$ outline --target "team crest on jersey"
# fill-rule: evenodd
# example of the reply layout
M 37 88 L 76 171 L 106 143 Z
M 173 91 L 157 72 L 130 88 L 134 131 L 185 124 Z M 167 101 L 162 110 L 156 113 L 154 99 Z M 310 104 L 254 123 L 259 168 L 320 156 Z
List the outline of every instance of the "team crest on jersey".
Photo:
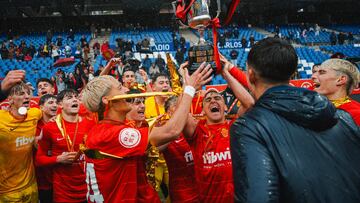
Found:
M 139 144 L 141 139 L 141 135 L 139 131 L 137 129 L 131 128 L 124 128 L 126 129 L 122 129 L 119 134 L 119 141 L 122 146 L 126 148 L 131 148 L 135 147 Z

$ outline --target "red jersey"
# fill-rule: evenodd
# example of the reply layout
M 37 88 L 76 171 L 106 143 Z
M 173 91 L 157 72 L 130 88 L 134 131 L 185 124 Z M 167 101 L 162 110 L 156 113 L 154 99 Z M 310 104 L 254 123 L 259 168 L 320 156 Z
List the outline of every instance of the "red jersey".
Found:
M 189 146 L 182 133 L 179 138 L 168 145 L 167 149 L 163 152 L 169 172 L 169 193 L 171 202 L 176 203 L 178 202 L 181 203 L 199 202 L 199 198 L 196 184 L 194 166 L 193 155 Z
M 230 139 L 229 134 L 230 122 L 225 121 L 225 123 L 211 125 L 207 125 L 205 120 L 200 120 L 196 128 L 193 136 L 187 139 L 194 155 L 195 169 L 195 174 L 197 182 L 197 187 L 199 188 L 200 202 L 228 202 L 226 203 L 234 202 L 234 198 L 232 168 L 232 163 L 230 151 Z
M 341 109 L 349 113 L 350 114 L 357 125 L 360 126 L 360 103 L 354 100 L 350 100 L 350 102 L 345 103 L 337 107 L 339 108 L 337 109 Z
M 159 198 L 157 194 L 147 181 L 145 171 L 145 153 L 148 143 L 148 132 L 147 128 L 136 129 L 128 126 L 122 123 L 104 120 L 95 126 L 88 135 L 85 146 L 89 149 L 98 151 L 109 156 L 104 158 L 97 158 L 86 156 L 86 180 L 88 187 L 87 200 L 94 203 L 103 202 L 160 202 Z
M 53 166 L 53 202 L 84 202 L 86 199 L 86 193 L 87 191 L 85 179 L 84 162 L 83 155 L 77 161 L 72 164 L 60 164 L 56 162 L 56 157 L 64 152 L 68 152 L 69 151 L 67 143 L 55 122 L 48 122 L 43 128 L 43 137 L 39 142 L 39 146 L 36 158 L 36 162 L 38 166 Z M 83 143 L 84 137 L 91 129 L 95 122 L 84 118 L 77 124 L 76 122 L 68 122 L 64 120 L 65 130 L 70 139 L 74 144 L 74 151 L 79 151 L 79 144 Z M 47 156 L 49 151 L 51 151 L 51 156 Z M 76 138 L 74 141 L 74 136 L 76 133 Z M 75 134 L 76 128 L 78 128 Z
M 47 167 L 41 166 L 35 166 L 36 176 L 38 187 L 39 190 L 50 190 L 52 187 L 52 182 L 51 184 L 52 176 L 52 166 L 45 166 Z M 39 137 L 42 130 L 45 124 L 43 120 L 42 119 L 38 121 L 38 122 L 36 130 L 36 136 L 37 140 L 41 140 L 42 136 L 41 134 L 41 137 Z M 47 154 L 50 156 L 51 152 L 50 150 Z

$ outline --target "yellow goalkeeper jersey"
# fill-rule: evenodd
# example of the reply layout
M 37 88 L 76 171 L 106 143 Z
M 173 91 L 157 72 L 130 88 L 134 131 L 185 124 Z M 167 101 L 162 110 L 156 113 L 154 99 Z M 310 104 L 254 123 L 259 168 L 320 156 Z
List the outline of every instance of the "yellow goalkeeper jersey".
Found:
M 35 136 L 37 123 L 41 118 L 42 112 L 36 108 L 32 108 L 28 110 L 27 117 L 23 120 L 16 120 L 7 110 L 0 110 L 0 198 L 5 195 L 20 192 L 33 185 L 36 187 L 36 181 L 33 160 L 33 145 L 35 141 Z

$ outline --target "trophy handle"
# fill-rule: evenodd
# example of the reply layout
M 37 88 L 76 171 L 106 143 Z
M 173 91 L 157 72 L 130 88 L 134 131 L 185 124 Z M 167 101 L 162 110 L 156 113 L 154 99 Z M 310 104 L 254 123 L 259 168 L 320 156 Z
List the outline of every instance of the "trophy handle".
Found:
M 220 5 L 221 1 L 222 0 L 217 0 L 217 6 L 218 8 L 216 12 L 217 13 L 215 18 L 218 18 L 221 12 L 221 3 Z
M 174 12 L 176 18 L 177 1 L 173 1 L 172 4 L 171 2 Z M 184 24 L 181 20 L 177 19 L 177 20 L 181 26 L 183 26 L 187 28 L 189 28 L 189 26 Z

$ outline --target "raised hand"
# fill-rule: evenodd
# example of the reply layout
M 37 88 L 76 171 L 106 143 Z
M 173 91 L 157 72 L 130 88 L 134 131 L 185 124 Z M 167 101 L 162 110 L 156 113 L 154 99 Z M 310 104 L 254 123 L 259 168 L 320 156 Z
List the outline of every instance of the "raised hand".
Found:
M 212 73 L 211 65 L 210 64 L 206 64 L 206 62 L 205 62 L 200 65 L 200 67 L 190 76 L 186 67 L 185 70 L 185 86 L 191 86 L 195 88 L 197 90 L 201 89 L 201 87 L 211 81 L 212 79 L 211 73 Z
M 5 92 L 9 91 L 12 87 L 18 83 L 19 83 L 24 80 L 25 76 L 25 71 L 23 70 L 12 70 L 11 72 L 10 70 L 4 79 L 1 84 L 1 91 Z

